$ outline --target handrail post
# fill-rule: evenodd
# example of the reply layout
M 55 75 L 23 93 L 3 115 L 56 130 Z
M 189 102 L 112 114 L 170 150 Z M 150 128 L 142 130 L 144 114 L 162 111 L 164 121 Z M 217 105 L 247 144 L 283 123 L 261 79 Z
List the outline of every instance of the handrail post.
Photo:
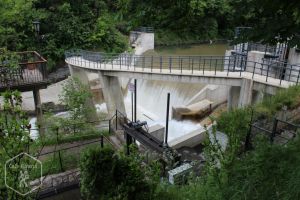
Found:
M 109 119 L 109 123 L 108 127 L 109 131 L 109 134 L 111 134 L 111 119 Z
M 193 75 L 193 70 L 194 62 L 194 58 L 192 58 L 192 73 Z
M 169 70 L 171 74 L 171 69 L 172 65 L 171 67 L 172 63 L 172 59 L 173 58 L 169 57 Z
M 162 72 L 162 56 L 160 56 L 160 72 Z
M 298 75 L 296 85 L 298 85 L 300 76 L 300 67 L 298 65 Z
M 204 74 L 206 62 L 206 59 L 204 57 L 203 61 L 204 59 L 203 68 L 203 76 Z
M 118 110 L 116 108 L 116 114 L 115 112 L 116 120 L 116 132 L 118 128 Z
M 291 65 L 291 67 L 289 77 L 289 82 L 291 79 L 291 74 L 293 69 L 293 65 Z
M 267 73 L 266 82 L 268 82 L 268 78 L 270 65 L 268 63 Z
M 252 80 L 254 77 L 255 71 L 257 62 L 254 63 L 254 68 L 252 76 Z
M 216 58 L 215 73 L 216 76 L 216 74 L 218 63 L 218 58 Z
M 151 56 L 151 73 L 153 69 L 153 56 Z
M 182 58 L 180 58 L 180 63 L 181 75 L 182 73 Z

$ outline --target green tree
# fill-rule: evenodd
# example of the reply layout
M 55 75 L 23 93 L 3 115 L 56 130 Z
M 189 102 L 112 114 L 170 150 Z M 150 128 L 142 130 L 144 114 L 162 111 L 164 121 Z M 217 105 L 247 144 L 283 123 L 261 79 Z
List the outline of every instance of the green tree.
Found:
M 109 196 L 115 187 L 113 176 L 113 172 L 115 164 L 115 160 L 113 156 L 114 152 L 111 148 L 106 147 L 102 149 L 99 147 L 97 148 L 90 149 L 82 154 L 80 161 L 81 178 L 80 180 L 81 186 L 80 191 L 81 189 L 81 194 L 85 199 L 89 200 L 100 199 L 105 199 L 104 196 Z
M 61 95 L 60 96 L 60 100 L 62 104 L 66 105 L 68 110 L 70 114 L 70 119 L 74 122 L 81 122 L 96 121 L 98 120 L 93 117 L 96 116 L 96 112 L 95 108 L 93 104 L 91 106 L 90 102 L 92 97 L 92 93 L 91 93 L 89 88 L 85 85 L 76 77 L 71 77 L 73 78 L 68 79 L 63 87 L 63 90 Z
M 30 141 L 30 137 L 28 129 L 29 122 L 26 115 L 22 110 L 21 106 L 22 100 L 20 93 L 16 91 L 7 91 L 0 95 L 3 97 L 3 102 L 0 106 L 0 165 L 0 198 L 3 199 L 13 200 L 16 199 L 21 199 L 23 198 L 10 189 L 6 188 L 4 181 L 5 174 L 4 170 L 4 166 L 7 160 L 11 159 L 19 154 L 24 152 L 28 152 Z M 21 165 L 18 161 L 18 159 L 14 160 L 15 169 L 7 170 L 7 183 L 14 188 L 19 188 L 18 183 L 19 172 L 21 169 Z

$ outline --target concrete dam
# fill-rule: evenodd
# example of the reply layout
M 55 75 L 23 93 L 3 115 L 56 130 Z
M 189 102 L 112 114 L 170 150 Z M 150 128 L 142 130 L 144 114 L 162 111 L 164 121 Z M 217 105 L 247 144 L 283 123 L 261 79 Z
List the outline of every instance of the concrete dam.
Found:
M 196 115 L 208 109 L 215 108 L 227 102 L 227 109 L 246 106 L 259 101 L 266 95 L 274 95 L 279 88 L 286 88 L 299 82 L 299 65 L 289 64 L 284 65 L 275 61 L 266 61 L 264 55 L 257 51 L 250 51 L 246 56 L 236 56 L 240 50 L 235 49 L 226 51 L 226 56 L 178 56 L 142 55 L 147 51 L 154 48 L 154 33 L 139 33 L 139 37 L 134 42 L 135 54 L 110 55 L 99 53 L 83 51 L 71 52 L 66 52 L 66 60 L 73 76 L 77 76 L 85 83 L 91 86 L 91 89 L 98 91 L 101 98 L 97 106 L 100 110 L 107 112 L 110 117 L 118 110 L 130 117 L 132 113 L 131 104 L 131 92 L 127 90 L 133 79 L 137 79 L 138 96 L 137 100 L 138 108 L 138 119 L 147 121 L 150 126 L 159 126 L 163 127 L 165 119 L 166 93 L 171 92 L 171 108 L 170 113 L 175 119 L 171 119 L 169 142 L 175 146 L 180 145 L 176 141 L 184 142 L 199 136 L 203 131 L 202 126 L 191 121 L 180 121 L 190 115 Z

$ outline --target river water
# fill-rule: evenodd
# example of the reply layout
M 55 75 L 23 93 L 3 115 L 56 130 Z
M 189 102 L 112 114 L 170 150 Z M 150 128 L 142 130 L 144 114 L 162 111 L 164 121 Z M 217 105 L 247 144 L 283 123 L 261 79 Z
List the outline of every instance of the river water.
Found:
M 159 47 L 154 49 L 156 50 L 152 51 L 149 51 L 144 54 L 149 55 L 196 55 L 211 55 L 224 56 L 225 54 L 225 52 L 228 47 L 228 45 L 226 44 L 200 44 L 202 45 L 179 46 L 181 47 L 176 46 L 172 47 Z

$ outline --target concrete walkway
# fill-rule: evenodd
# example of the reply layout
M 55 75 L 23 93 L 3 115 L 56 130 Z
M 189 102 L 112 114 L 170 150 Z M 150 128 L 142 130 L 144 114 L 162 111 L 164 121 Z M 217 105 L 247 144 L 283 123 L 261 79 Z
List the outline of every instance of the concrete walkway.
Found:
M 287 88 L 296 83 L 269 77 L 267 78 L 266 76 L 249 72 L 244 71 L 240 72 L 239 71 L 233 72 L 200 70 L 172 69 L 164 68 L 160 69 L 156 67 L 156 68 L 141 67 L 130 65 L 113 64 L 105 63 L 106 64 L 86 60 L 81 57 L 77 57 L 73 56 L 75 57 L 70 57 L 65 60 L 69 65 L 76 67 L 87 69 L 94 72 L 102 71 L 104 75 L 109 76 L 124 77 L 141 79 L 152 80 L 174 81 L 178 82 L 197 83 L 219 85 L 236 86 L 241 86 L 243 79 L 253 80 L 253 90 L 264 90 L 270 94 L 274 94 L 278 88 Z

